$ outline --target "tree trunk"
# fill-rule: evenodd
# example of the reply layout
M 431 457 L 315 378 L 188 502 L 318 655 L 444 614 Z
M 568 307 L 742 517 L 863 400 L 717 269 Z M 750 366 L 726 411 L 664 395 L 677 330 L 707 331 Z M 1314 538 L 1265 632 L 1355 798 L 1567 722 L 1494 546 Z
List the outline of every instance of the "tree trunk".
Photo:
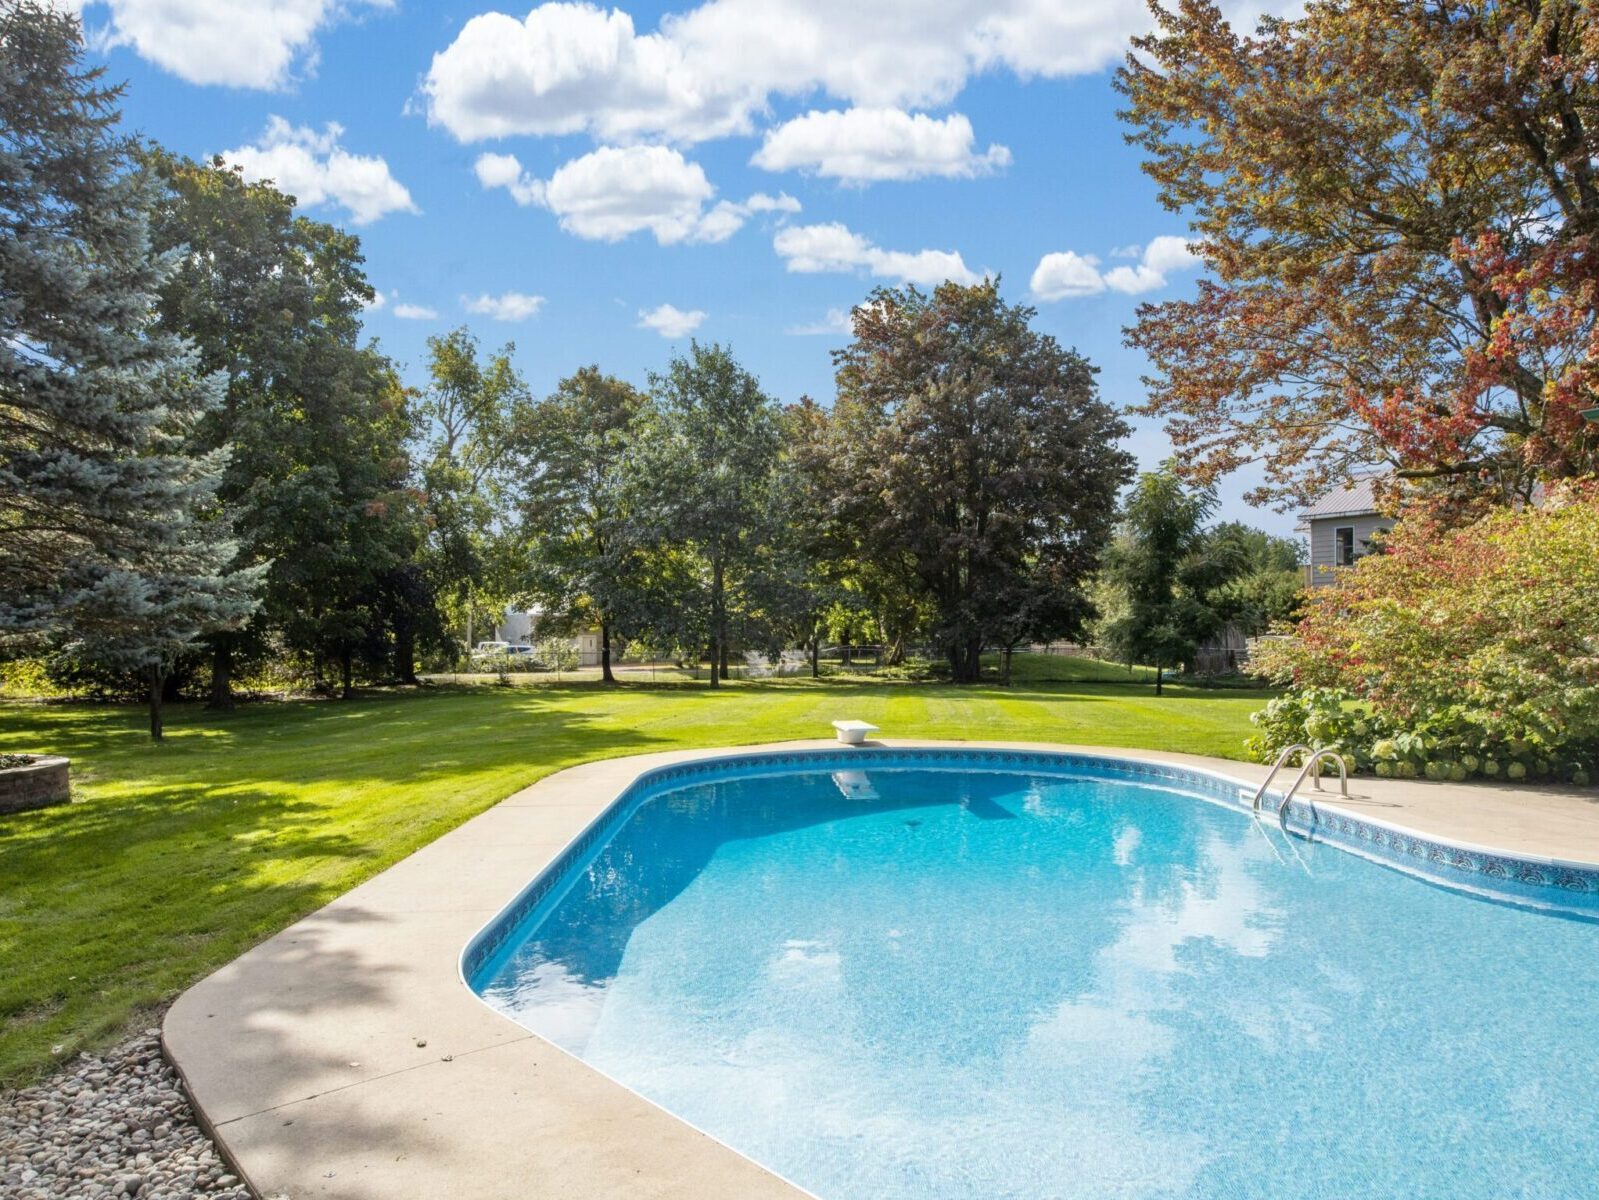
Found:
M 1157 673 L 1155 681 L 1155 692 L 1156 696 L 1162 696 L 1163 672 L 1163 666 L 1157 664 Z
M 974 683 L 980 681 L 982 639 L 966 637 L 955 637 L 950 642 L 949 649 L 952 683 Z
M 408 617 L 396 622 L 394 652 L 394 672 L 400 683 L 408 685 L 414 685 L 419 683 L 415 668 L 415 632 L 411 621 Z
M 601 620 L 600 625 L 602 681 L 609 684 L 616 683 L 612 667 L 612 655 L 610 626 L 608 620 Z
M 719 660 L 719 669 L 721 680 L 727 680 L 730 678 L 730 671 L 729 666 L 730 662 L 729 649 L 724 636 L 724 639 L 721 644 Z
M 474 648 L 473 637 L 474 629 L 472 608 L 469 600 L 467 608 L 466 627 L 466 651 L 469 665 L 472 652 Z
M 1004 649 L 1003 654 L 1002 685 L 1009 688 L 1012 683 L 1012 660 L 1013 648 L 1007 645 Z
M 819 656 L 820 636 L 818 634 L 813 636 L 810 642 L 810 661 L 811 677 L 819 680 Z
M 725 622 L 723 614 L 724 586 L 722 560 L 718 557 L 713 560 L 713 573 L 711 599 L 711 624 L 710 687 L 719 688 L 722 676 L 722 664 L 725 647 Z
M 163 703 L 166 678 L 166 672 L 163 666 L 158 664 L 150 666 L 149 673 L 150 686 L 148 703 L 149 729 L 151 738 L 156 741 L 162 741 L 164 736 L 163 717 Z
M 206 706 L 209 710 L 226 712 L 234 709 L 235 701 L 231 688 L 232 660 L 232 644 L 227 634 L 217 635 L 213 647 L 212 666 L 208 701 Z
M 354 697 L 353 679 L 353 653 L 349 643 L 343 643 L 340 650 L 341 684 L 341 698 L 347 700 Z

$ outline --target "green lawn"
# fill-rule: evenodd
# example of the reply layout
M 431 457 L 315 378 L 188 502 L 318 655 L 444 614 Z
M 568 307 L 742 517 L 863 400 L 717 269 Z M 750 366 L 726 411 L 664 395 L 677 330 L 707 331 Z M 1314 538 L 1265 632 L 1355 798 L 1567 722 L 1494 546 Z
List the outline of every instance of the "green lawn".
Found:
M 1025 659 L 1014 687 L 797 680 L 732 684 L 715 693 L 702 684 L 467 686 L 410 694 L 376 694 L 351 701 L 254 704 L 222 717 L 185 704 L 169 708 L 167 742 L 149 743 L 142 710 L 130 706 L 0 704 L 0 751 L 64 752 L 74 758 L 75 804 L 0 820 L 0 1085 L 25 1082 L 76 1050 L 111 1041 L 210 970 L 512 792 L 557 769 L 589 759 L 682 747 L 737 744 L 826 735 L 828 720 L 844 715 L 873 721 L 889 736 L 1077 742 L 1240 757 L 1249 717 L 1268 693 L 1170 687 L 1161 699 L 1114 666 L 1062 659 Z

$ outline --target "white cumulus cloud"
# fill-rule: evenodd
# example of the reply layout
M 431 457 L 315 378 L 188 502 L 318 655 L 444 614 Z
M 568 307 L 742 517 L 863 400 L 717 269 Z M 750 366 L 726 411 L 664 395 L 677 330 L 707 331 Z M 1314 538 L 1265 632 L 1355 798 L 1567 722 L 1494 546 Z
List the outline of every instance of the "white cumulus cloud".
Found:
M 854 108 L 843 111 L 812 111 L 769 131 L 751 163 L 771 171 L 796 169 L 855 183 L 915 179 L 929 176 L 966 177 L 990 173 L 1009 164 L 1012 156 L 1006 147 L 994 144 L 981 154 L 975 152 L 975 137 L 969 118 L 959 113 L 939 119 L 894 108 Z
M 484 294 L 471 298 L 463 297 L 463 304 L 468 312 L 488 316 L 495 320 L 506 322 L 516 322 L 525 320 L 537 314 L 545 303 L 544 297 L 525 294 L 520 292 L 509 291 L 497 296 Z
M 1035 297 L 1047 301 L 1098 294 L 1108 289 L 1127 294 L 1138 294 L 1167 286 L 1171 274 L 1202 266 L 1203 260 L 1189 249 L 1185 238 L 1163 234 L 1142 247 L 1121 248 L 1112 253 L 1116 257 L 1135 257 L 1139 260 L 1131 265 L 1121 265 L 1102 272 L 1097 257 L 1068 251 L 1047 254 L 1041 258 L 1032 276 L 1030 286 Z
M 979 72 L 1004 69 L 1023 79 L 1093 73 L 1121 59 L 1130 35 L 1147 30 L 1152 22 L 1143 0 L 947 0 L 935 5 L 912 0 L 708 0 L 641 32 L 627 13 L 586 3 L 543 3 L 522 17 L 486 12 L 469 20 L 449 45 L 435 55 L 420 88 L 429 119 L 463 141 L 519 135 L 587 134 L 604 143 L 661 139 L 685 143 L 750 132 L 776 96 L 825 95 L 853 106 L 900 109 L 945 105 Z
M 340 143 L 344 130 L 338 123 L 328 123 L 320 133 L 307 126 L 293 127 L 281 117 L 272 116 L 263 135 L 253 144 L 222 152 L 222 158 L 241 167 L 250 180 L 272 180 L 280 190 L 294 196 L 304 206 L 334 204 L 345 208 L 356 225 L 367 224 L 395 211 L 418 212 L 407 188 L 395 179 L 383 157 L 351 154 Z
M 651 310 L 639 310 L 639 327 L 653 330 L 665 338 L 679 338 L 689 335 L 698 328 L 708 314 L 702 310 L 681 310 L 668 303 L 664 303 Z
M 1030 285 L 1034 295 L 1045 300 L 1056 300 L 1070 297 L 1096 294 L 1105 290 L 1105 282 L 1098 269 L 1098 259 L 1091 255 L 1084 256 L 1068 251 L 1047 254 L 1040 260 L 1032 276 Z
M 771 213 L 794 214 L 801 211 L 801 202 L 786 193 L 780 193 L 775 197 L 759 192 L 752 194 L 744 203 L 742 207 L 752 213 Z
M 586 131 L 603 140 L 624 141 L 672 130 L 680 140 L 695 141 L 741 131 L 759 97 L 724 92 L 714 79 L 701 79 L 670 40 L 657 34 L 637 36 L 631 16 L 619 10 L 605 11 L 586 3 L 549 3 L 533 8 L 523 20 L 497 11 L 471 17 L 451 44 L 435 55 L 422 86 L 429 122 L 442 126 L 462 142 L 520 134 L 557 135 Z
M 788 271 L 799 273 L 851 273 L 863 271 L 875 276 L 932 287 L 947 280 L 963 284 L 974 284 L 983 277 L 968 268 L 958 252 L 927 249 L 914 252 L 883 250 L 865 237 L 837 222 L 784 228 L 774 237 L 774 249 L 784 261 Z
M 840 308 L 830 308 L 820 321 L 801 324 L 789 327 L 785 333 L 798 336 L 825 336 L 848 335 L 853 332 L 851 311 Z
M 271 90 L 287 84 L 298 68 L 315 66 L 315 37 L 321 29 L 346 16 L 366 8 L 389 9 L 394 0 L 102 0 L 109 12 L 107 24 L 97 28 L 93 21 L 102 3 L 84 4 L 91 34 L 102 45 L 131 47 L 138 55 L 191 83 Z
M 392 311 L 395 317 L 405 320 L 432 320 L 437 318 L 438 314 L 434 309 L 421 305 L 400 301 L 399 292 L 395 289 L 387 293 L 375 289 L 373 299 L 363 306 L 363 311 L 370 314 L 386 310 Z
M 758 192 L 742 203 L 724 200 L 711 204 L 716 190 L 698 164 L 686 160 L 678 150 L 657 146 L 603 147 L 560 166 L 547 181 L 529 175 L 513 154 L 484 153 L 474 163 L 474 171 L 483 188 L 505 188 L 519 204 L 543 206 L 555 214 L 563 230 L 591 240 L 618 241 L 640 231 L 649 231 L 660 244 L 723 241 L 737 231 L 753 213 L 791 213 L 799 211 L 799 202 L 785 193 L 775 197 Z
M 520 205 L 543 205 L 547 188 L 543 182 L 525 173 L 519 160 L 512 154 L 483 153 L 474 164 L 474 173 L 484 189 L 505 188 Z

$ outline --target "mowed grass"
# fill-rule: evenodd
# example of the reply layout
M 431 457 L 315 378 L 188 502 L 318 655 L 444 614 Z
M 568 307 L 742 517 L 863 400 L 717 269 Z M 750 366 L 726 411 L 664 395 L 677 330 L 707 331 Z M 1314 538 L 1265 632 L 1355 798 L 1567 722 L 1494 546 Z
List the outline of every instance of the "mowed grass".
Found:
M 66 753 L 74 760 L 75 803 L 0 820 L 0 1084 L 17 1085 L 43 1073 L 78 1050 L 104 1044 L 146 1021 L 185 987 L 256 943 L 518 789 L 554 771 L 586 760 L 684 747 L 723 746 L 828 735 L 828 721 L 845 716 L 872 721 L 893 737 L 1057 741 L 1241 757 L 1248 719 L 1269 693 L 1168 687 L 1163 698 L 1112 665 L 1062 659 L 1026 659 L 1012 688 L 830 680 L 733 683 L 716 692 L 702 684 L 477 686 L 367 695 L 351 702 L 266 702 L 220 716 L 187 704 L 170 707 L 165 744 L 149 742 L 142 710 L 132 706 L 0 704 L 0 751 Z

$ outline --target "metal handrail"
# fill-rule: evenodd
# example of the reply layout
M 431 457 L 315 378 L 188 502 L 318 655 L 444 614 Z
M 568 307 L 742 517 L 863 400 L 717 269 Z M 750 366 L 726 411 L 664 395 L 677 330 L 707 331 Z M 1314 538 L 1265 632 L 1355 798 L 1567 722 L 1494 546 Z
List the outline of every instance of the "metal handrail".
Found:
M 1347 777 L 1347 767 L 1336 746 L 1315 749 L 1303 744 L 1296 744 L 1288 747 L 1280 754 L 1267 777 L 1253 797 L 1252 810 L 1257 816 L 1261 807 L 1261 802 L 1277 772 L 1283 767 L 1290 756 L 1296 753 L 1304 753 L 1310 756 L 1293 783 L 1284 795 L 1278 811 L 1280 827 L 1285 831 L 1289 802 L 1308 776 L 1315 772 L 1315 788 L 1320 791 L 1320 764 L 1323 759 L 1330 756 L 1336 761 L 1339 770 L 1341 795 L 1348 796 Z
M 1258 814 L 1261 806 L 1261 801 L 1278 771 L 1283 767 L 1290 756 L 1299 752 L 1310 752 L 1311 748 L 1307 745 L 1295 744 L 1284 749 L 1279 755 L 1265 780 L 1257 790 L 1253 797 L 1252 804 L 1252 811 Z

